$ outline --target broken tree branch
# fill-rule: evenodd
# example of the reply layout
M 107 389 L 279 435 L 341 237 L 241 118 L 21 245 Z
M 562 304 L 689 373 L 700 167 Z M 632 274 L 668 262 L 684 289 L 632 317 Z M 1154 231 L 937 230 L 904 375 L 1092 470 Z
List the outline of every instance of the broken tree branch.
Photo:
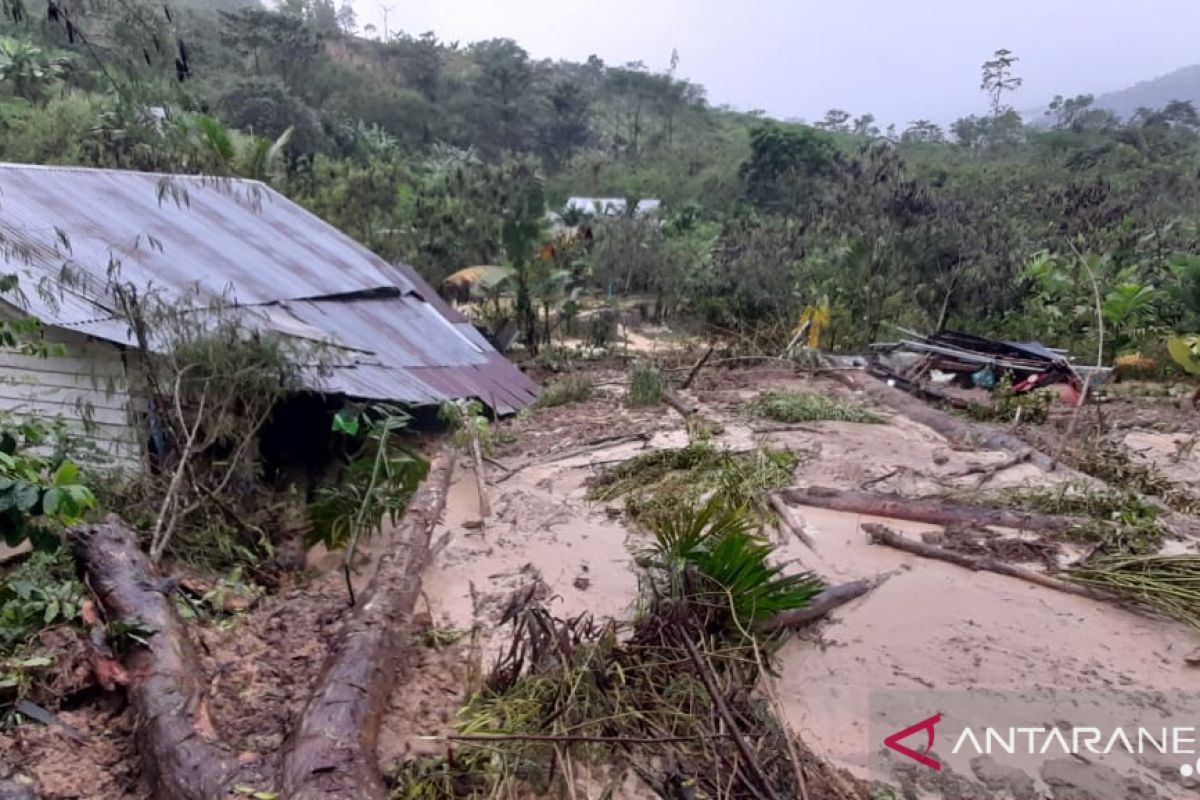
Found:
M 770 632 L 804 626 L 824 617 L 836 608 L 845 604 L 865 594 L 883 583 L 891 575 L 885 575 L 875 579 L 862 579 L 827 588 L 815 597 L 809 605 L 803 608 L 781 612 L 759 626 L 760 630 Z
M 686 632 L 681 632 L 681 639 L 698 674 L 718 713 L 732 737 L 736 747 L 744 762 L 742 766 L 753 781 L 750 785 L 757 784 L 761 792 L 761 796 L 767 800 L 776 800 L 770 783 L 762 772 L 762 768 L 742 733 L 736 719 L 729 708 L 724 696 L 717 686 L 712 674 L 711 666 L 706 659 L 702 658 Z
M 776 494 L 792 503 L 846 512 L 939 525 L 963 525 L 994 526 L 1032 531 L 1061 531 L 1087 525 L 1089 520 L 1083 517 L 1063 516 L 959 504 L 933 499 L 906 498 L 902 496 L 853 491 L 845 491 L 818 487 L 802 488 L 795 487 L 777 490 Z
M 1028 570 L 988 557 L 978 557 L 956 552 L 907 538 L 883 525 L 869 523 L 861 526 L 873 544 L 882 544 L 920 557 L 944 561 L 974 571 L 987 571 L 1015 578 L 1047 588 L 1092 599 L 1120 602 L 1115 595 L 1068 582 L 1057 578 Z
M 789 531 L 800 541 L 811 549 L 815 549 L 812 540 L 805 531 L 803 523 L 794 519 L 790 509 L 784 501 L 773 493 L 768 493 L 767 497 L 771 506 L 779 518 L 781 525 Z
M 539 466 L 571 459 L 575 457 L 599 450 L 603 450 L 636 441 L 647 443 L 653 437 L 648 433 L 632 434 L 604 437 L 587 443 L 583 446 L 543 459 L 531 461 L 511 469 L 508 473 L 493 481 L 492 485 L 500 484 L 526 469 L 532 466 Z
M 976 475 L 980 476 L 975 483 L 975 488 L 980 488 L 999 473 L 1029 461 L 1032 451 L 1026 450 L 1000 463 L 989 465 L 985 464 L 973 466 L 959 472 L 938 477 L 942 479 L 956 479 Z
M 134 621 L 152 631 L 145 646 L 134 646 L 125 661 L 129 679 L 127 692 L 139 720 L 136 732 L 138 754 L 155 790 L 153 796 L 167 800 L 217 800 L 225 798 L 229 787 L 240 775 L 242 768 L 219 740 L 207 710 L 205 682 L 198 671 L 198 659 L 168 597 L 162 579 L 141 548 L 135 533 L 114 516 L 103 524 L 77 527 L 70 532 L 71 541 L 100 603 L 110 618 Z
M 692 366 L 687 375 L 680 385 L 680 390 L 687 390 L 705 364 L 712 355 L 715 349 L 715 345 L 709 345 L 705 352 L 696 363 Z
M 344 623 L 322 669 L 296 730 L 285 749 L 281 770 L 282 798 L 293 800 L 386 800 L 388 793 L 380 774 L 375 749 L 381 717 L 405 656 L 408 625 L 421 588 L 421 574 L 429 558 L 432 533 L 444 508 L 455 457 L 448 448 L 433 460 L 429 474 L 415 494 L 395 532 L 390 550 L 384 555 L 359 604 Z

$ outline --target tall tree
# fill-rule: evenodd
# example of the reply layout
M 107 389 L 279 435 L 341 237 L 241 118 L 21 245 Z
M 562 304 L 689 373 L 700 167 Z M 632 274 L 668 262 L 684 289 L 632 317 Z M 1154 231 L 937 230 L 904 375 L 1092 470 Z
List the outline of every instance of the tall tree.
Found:
M 851 116 L 847 111 L 837 108 L 831 108 L 826 112 L 822 121 L 817 123 L 816 127 L 833 132 L 840 132 L 845 133 L 850 131 L 850 123 Z
M 549 113 L 541 133 L 544 151 L 552 164 L 560 164 L 570 158 L 575 151 L 587 144 L 590 128 L 589 112 L 591 99 L 579 83 L 569 80 L 560 80 L 551 87 L 548 97 Z
M 476 70 L 473 85 L 477 116 L 482 140 L 486 141 L 490 134 L 500 149 L 509 150 L 523 149 L 528 140 L 525 135 L 530 119 L 528 102 L 533 76 L 533 71 L 527 52 L 512 40 L 501 38 L 471 44 L 469 52 Z
M 1023 79 L 1015 75 L 1014 66 L 1020 59 L 1009 50 L 1002 48 L 995 51 L 992 58 L 984 63 L 981 68 L 981 90 L 988 96 L 992 117 L 999 117 L 1011 108 L 1004 100 L 1005 94 L 1013 94 L 1023 83 Z

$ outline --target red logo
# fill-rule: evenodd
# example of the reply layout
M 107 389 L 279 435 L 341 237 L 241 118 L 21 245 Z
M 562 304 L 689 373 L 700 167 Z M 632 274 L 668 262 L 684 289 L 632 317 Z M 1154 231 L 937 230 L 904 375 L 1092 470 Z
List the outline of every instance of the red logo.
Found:
M 903 755 L 937 771 L 941 769 L 942 764 L 928 755 L 934 745 L 935 735 L 935 725 L 941 721 L 941 714 L 940 713 L 893 734 L 884 740 L 884 745 Z M 902 740 L 924 729 L 929 739 L 923 752 L 919 752 L 909 748 L 900 743 Z

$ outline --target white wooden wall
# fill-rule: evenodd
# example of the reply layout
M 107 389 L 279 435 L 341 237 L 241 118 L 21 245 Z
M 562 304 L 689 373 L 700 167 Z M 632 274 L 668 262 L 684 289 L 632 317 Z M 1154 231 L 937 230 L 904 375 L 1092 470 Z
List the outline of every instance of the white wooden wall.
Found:
M 73 431 L 93 443 L 97 451 L 123 467 L 136 467 L 141 461 L 143 448 L 139 431 L 131 415 L 131 403 L 125 365 L 119 347 L 62 328 L 44 327 L 38 335 L 48 345 L 58 345 L 62 354 L 43 357 L 20 354 L 11 350 L 0 349 L 0 412 L 16 417 L 37 416 L 46 419 L 62 418 Z

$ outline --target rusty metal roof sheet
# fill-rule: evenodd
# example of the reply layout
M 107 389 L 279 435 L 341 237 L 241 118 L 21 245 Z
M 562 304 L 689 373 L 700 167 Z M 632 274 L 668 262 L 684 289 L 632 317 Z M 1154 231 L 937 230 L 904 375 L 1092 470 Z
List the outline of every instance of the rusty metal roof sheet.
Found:
M 359 397 L 421 404 L 475 396 L 503 413 L 519 409 L 536 399 L 537 385 L 499 354 L 409 266 L 388 263 L 304 209 L 260 182 L 107 170 L 0 164 L 0 244 L 7 262 L 1 269 L 20 273 L 23 298 L 15 304 L 42 321 L 126 346 L 135 345 L 125 322 L 118 318 L 107 290 L 109 274 L 116 269 L 122 282 L 184 295 L 198 289 L 202 299 L 220 297 L 251 312 L 254 325 L 287 336 L 324 340 L 341 349 L 339 365 L 319 389 Z

